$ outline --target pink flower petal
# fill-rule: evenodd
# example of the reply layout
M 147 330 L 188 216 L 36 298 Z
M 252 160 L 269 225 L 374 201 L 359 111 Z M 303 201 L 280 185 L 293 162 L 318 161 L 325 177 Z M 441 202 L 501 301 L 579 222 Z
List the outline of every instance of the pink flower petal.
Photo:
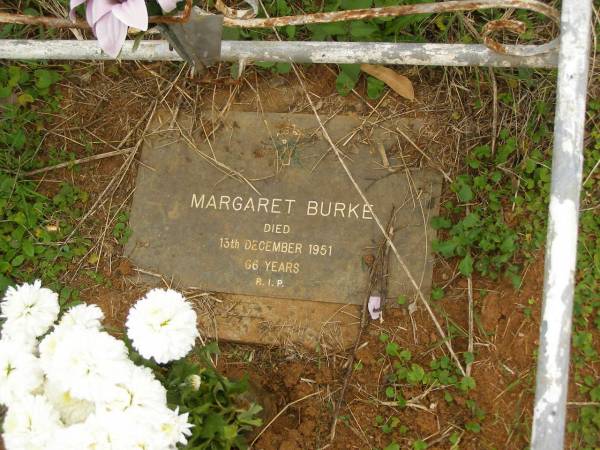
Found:
M 91 27 L 94 34 L 95 35 L 94 25 L 93 20 L 93 6 L 94 0 L 87 0 L 86 7 L 86 20 Z
M 164 12 L 169 12 L 176 8 L 177 2 L 178 4 L 178 0 L 157 0 L 163 11 Z
M 111 14 L 109 13 L 100 18 L 95 25 L 94 30 L 100 46 L 108 55 L 114 58 L 117 57 L 125 40 L 128 27 Z
M 368 306 L 368 310 L 372 319 L 375 320 L 380 318 L 381 312 L 381 297 L 377 295 L 373 295 L 369 297 Z
M 70 5 L 69 18 L 73 21 L 75 21 L 76 17 L 75 9 L 80 5 L 86 2 L 86 0 L 70 0 Z
M 113 7 L 119 4 L 117 0 L 94 0 L 91 11 L 90 17 L 92 21 L 90 25 L 94 25 L 102 18 L 106 15 L 111 12 Z
M 122 22 L 127 25 L 143 31 L 148 30 L 148 14 L 145 2 L 144 0 L 127 0 L 117 5 L 112 8 L 112 14 Z

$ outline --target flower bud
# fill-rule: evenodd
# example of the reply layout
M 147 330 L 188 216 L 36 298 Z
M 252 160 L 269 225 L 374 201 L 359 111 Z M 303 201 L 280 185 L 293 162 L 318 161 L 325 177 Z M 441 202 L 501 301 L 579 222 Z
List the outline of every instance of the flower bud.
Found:
M 198 391 L 200 387 L 201 383 L 201 378 L 198 374 L 193 374 L 188 376 L 186 380 L 189 385 L 191 386 L 194 391 Z

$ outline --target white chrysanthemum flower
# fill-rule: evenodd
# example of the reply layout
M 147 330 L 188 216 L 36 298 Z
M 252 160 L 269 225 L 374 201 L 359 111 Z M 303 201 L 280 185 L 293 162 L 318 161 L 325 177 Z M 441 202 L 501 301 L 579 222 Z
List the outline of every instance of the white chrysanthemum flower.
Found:
M 8 337 L 23 334 L 34 337 L 38 337 L 44 334 L 54 322 L 58 316 L 59 310 L 58 295 L 49 289 L 41 287 L 41 281 L 37 280 L 32 284 L 24 284 L 15 288 L 10 286 L 7 290 L 1 305 L 2 313 L 1 317 L 6 319 L 3 329 L 3 335 Z
M 69 426 L 83 422 L 95 411 L 95 406 L 92 402 L 75 397 L 67 390 L 62 389 L 56 381 L 48 380 L 44 386 L 44 394 L 53 406 L 59 412 L 61 420 L 64 424 Z
M 109 438 L 115 449 L 142 450 L 169 450 L 174 448 L 169 443 L 162 434 L 157 433 L 156 427 L 150 421 L 152 417 L 145 408 L 135 408 L 124 412 L 114 412 L 103 416 L 105 427 L 109 430 Z
M 23 350 L 22 346 L 10 340 L 2 339 L 0 342 L 0 404 L 4 404 L 9 406 L 24 396 L 32 393 L 42 385 L 43 381 L 43 373 L 39 359 L 30 353 Z
M 116 384 L 113 397 L 104 402 L 98 404 L 98 406 L 106 411 L 125 411 L 129 409 L 141 407 L 158 408 L 164 407 L 167 403 L 166 390 L 163 386 L 154 376 L 153 372 L 148 368 L 131 365 L 125 378 L 120 383 Z
M 124 343 L 105 332 L 83 329 L 78 327 L 68 330 L 56 329 L 57 336 L 52 337 L 56 340 L 54 351 L 40 348 L 40 352 L 53 352 L 53 356 L 47 361 L 43 359 L 44 368 L 47 372 L 48 379 L 58 382 L 63 390 L 71 392 L 75 397 L 94 402 L 100 402 L 112 397 L 115 384 L 125 377 L 131 364 Z
M 179 359 L 185 356 L 192 348 L 196 339 L 199 335 L 196 323 L 196 314 L 191 305 L 182 295 L 173 290 L 153 289 L 130 309 L 126 324 L 127 328 L 127 333 L 137 351 L 146 359 L 153 359 L 160 364 Z
M 166 407 L 159 410 L 155 410 L 151 420 L 154 425 L 157 429 L 158 433 L 173 446 L 180 444 L 187 444 L 187 436 L 191 435 L 191 428 L 194 426 L 188 422 L 188 413 L 182 414 L 178 414 L 178 408 L 174 411 Z
M 41 341 L 38 347 L 39 356 L 43 370 L 47 373 L 52 372 L 52 368 L 55 363 L 55 357 L 58 346 L 62 341 L 66 330 L 62 328 L 55 328 L 52 332 L 48 333 Z
M 79 326 L 88 329 L 101 330 L 101 322 L 104 317 L 102 310 L 96 305 L 79 304 L 69 309 L 62 317 L 59 323 L 58 327 L 69 328 Z
M 44 396 L 38 395 L 34 396 L 26 395 L 11 405 L 8 409 L 3 425 L 4 431 L 3 436 L 4 442 L 8 450 L 47 450 L 55 439 L 61 427 L 58 413 L 52 406 Z
M 2 341 L 9 342 L 25 353 L 35 354 L 37 352 L 37 348 L 38 342 L 36 338 L 30 335 L 27 335 L 23 333 L 18 334 L 14 333 L 11 335 L 2 336 Z
M 53 441 L 46 450 L 121 450 L 111 444 L 108 430 L 106 428 L 106 424 L 100 421 L 95 415 L 91 415 L 85 422 L 60 429 L 56 434 Z
M 108 433 L 92 420 L 77 424 L 61 429 L 57 432 L 53 441 L 46 450 L 114 450 L 109 440 Z

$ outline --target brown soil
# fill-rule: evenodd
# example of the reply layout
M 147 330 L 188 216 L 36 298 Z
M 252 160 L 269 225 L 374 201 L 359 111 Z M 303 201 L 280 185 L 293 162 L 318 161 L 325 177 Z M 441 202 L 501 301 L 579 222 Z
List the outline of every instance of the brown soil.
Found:
M 478 387 L 467 396 L 455 395 L 455 404 L 447 404 L 441 391 L 434 391 L 419 399 L 418 406 L 401 409 L 384 405 L 385 375 L 389 370 L 389 362 L 385 355 L 385 345 L 379 341 L 379 333 L 384 331 L 412 352 L 414 361 L 426 367 L 433 358 L 444 354 L 427 313 L 419 310 L 414 316 L 416 327 L 413 331 L 407 310 L 387 308 L 383 324 L 371 323 L 357 356 L 363 368 L 354 372 L 350 382 L 342 415 L 348 418 L 339 423 L 331 449 L 383 448 L 394 439 L 405 449 L 416 438 L 429 438 L 430 448 L 449 449 L 448 430 L 455 426 L 460 428 L 472 419 L 465 404 L 469 397 L 486 413 L 480 434 L 468 433 L 462 437 L 461 448 L 471 449 L 492 448 L 522 448 L 528 444 L 533 398 L 533 355 L 538 335 L 538 319 L 543 271 L 541 258 L 529 268 L 521 290 L 516 292 L 508 283 L 502 282 L 495 284 L 474 280 L 476 310 L 482 327 L 475 344 L 476 360 L 471 371 Z M 341 385 L 343 361 L 336 360 L 313 362 L 309 356 L 300 360 L 282 352 L 274 363 L 272 351 L 257 348 L 253 362 L 240 367 L 239 359 L 228 357 L 222 364 L 227 374 L 235 375 L 247 371 L 252 374 L 251 379 L 276 399 L 279 410 L 294 401 L 316 392 L 321 393 L 290 407 L 283 416 L 273 423 L 259 439 L 255 448 L 266 449 L 318 449 L 329 443 L 329 429 L 331 422 L 331 402 Z M 455 282 L 439 306 L 462 327 L 466 328 L 466 286 Z M 384 434 L 376 425 L 375 419 L 377 415 L 398 417 L 410 430 L 408 437 L 395 432 Z M 407 399 L 422 394 L 422 390 L 407 388 L 403 393 Z M 466 339 L 457 338 L 452 341 L 456 349 L 466 348 Z M 525 308 L 533 297 L 532 315 L 525 314 Z M 443 272 L 439 266 L 434 275 L 441 280 Z M 484 329 L 488 337 L 482 338 Z
M 386 375 L 392 367 L 378 336 L 383 331 L 412 352 L 413 360 L 428 368 L 429 362 L 447 352 L 426 312 L 419 308 L 411 320 L 407 308 L 386 308 L 383 322 L 370 322 L 356 357 L 363 367 L 352 374 L 333 443 L 327 448 L 338 449 L 383 448 L 393 440 L 408 449 L 414 439 L 426 439 L 432 449 L 449 449 L 448 436 L 457 430 L 460 434 L 471 417 L 466 401 L 471 398 L 486 413 L 480 433 L 464 432 L 460 449 L 523 448 L 529 441 L 535 370 L 534 350 L 537 346 L 543 275 L 542 254 L 526 270 L 522 290 L 516 291 L 506 282 L 474 279 L 475 327 L 475 362 L 471 370 L 478 386 L 468 396 L 456 394 L 454 403 L 446 403 L 443 391 L 433 390 L 422 397 L 420 388 L 403 387 L 405 398 L 418 398 L 411 407 L 401 408 L 381 404 L 385 400 Z M 55 118 L 56 133 L 48 136 L 47 146 L 66 147 L 78 157 L 88 156 L 84 146 L 74 144 L 80 132 L 97 135 L 93 155 L 113 150 L 162 91 L 166 108 L 194 113 L 202 108 L 223 111 L 233 109 L 290 112 L 308 111 L 303 92 L 292 76 L 273 75 L 249 70 L 242 81 L 230 81 L 226 67 L 211 70 L 199 80 L 188 80 L 175 64 L 125 64 L 106 63 L 95 65 L 78 65 L 63 86 L 64 111 Z M 342 384 L 347 355 L 221 343 L 223 353 L 218 365 L 232 378 L 247 373 L 265 400 L 267 421 L 283 408 L 287 408 L 259 437 L 255 449 L 316 449 L 328 446 L 333 407 Z M 417 101 L 413 104 L 390 93 L 381 103 L 365 100 L 364 85 L 358 89 L 360 96 L 341 97 L 335 91 L 335 74 L 326 66 L 313 66 L 304 70 L 305 79 L 321 113 L 330 114 L 342 112 L 364 116 L 374 112 L 375 116 L 402 113 L 410 117 L 431 117 L 437 126 L 419 139 L 418 144 L 433 157 L 430 163 L 408 145 L 401 150 L 412 167 L 434 164 L 452 173 L 460 164 L 461 140 L 466 135 L 483 136 L 489 129 L 489 121 L 473 118 L 469 104 L 456 97 L 449 86 L 462 72 L 409 68 L 405 73 L 415 82 Z M 141 296 L 145 289 L 132 284 L 129 277 L 135 273 L 107 226 L 122 205 L 126 210 L 134 184 L 135 166 L 81 229 L 95 244 L 93 251 L 67 273 L 62 281 L 80 287 L 83 300 L 101 305 L 111 330 L 122 328 L 129 305 Z M 125 157 L 117 156 L 69 169 L 51 171 L 42 178 L 42 189 L 52 193 L 60 180 L 68 180 L 91 194 L 88 208 L 117 173 Z M 445 298 L 434 306 L 446 331 L 450 322 L 467 330 L 467 284 L 461 279 L 448 284 Z M 377 415 L 397 417 L 409 430 L 405 436 L 396 430 L 386 435 L 374 422 Z M 440 261 L 434 267 L 434 285 L 445 285 L 456 273 L 455 267 Z M 465 351 L 468 343 L 463 333 L 457 333 L 451 343 L 456 351 Z M 101 273 L 106 281 L 97 284 L 85 273 L 89 270 Z M 125 147 L 135 145 L 136 134 L 125 143 Z

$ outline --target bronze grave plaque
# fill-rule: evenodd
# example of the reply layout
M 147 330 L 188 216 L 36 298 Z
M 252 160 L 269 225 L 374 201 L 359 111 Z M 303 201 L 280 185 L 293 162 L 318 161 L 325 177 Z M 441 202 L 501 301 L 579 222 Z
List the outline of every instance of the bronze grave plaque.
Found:
M 166 131 L 155 134 L 143 149 L 130 220 L 133 233 L 125 252 L 136 265 L 174 279 L 180 286 L 196 287 L 211 291 L 267 297 L 362 304 L 368 280 L 368 262 L 383 238 L 369 210 L 355 190 L 337 159 L 322 136 L 314 116 L 307 114 L 291 114 L 231 112 L 207 143 L 201 136 L 185 137 L 178 132 Z M 427 170 L 411 171 L 384 167 L 381 150 L 385 148 L 390 167 L 401 166 L 397 135 L 391 131 L 399 127 L 412 134 L 419 123 L 407 120 L 389 120 L 367 137 L 361 133 L 361 120 L 348 116 L 336 116 L 327 122 L 327 129 L 344 153 L 347 164 L 382 222 L 386 223 L 395 207 L 394 241 L 423 290 L 429 291 L 431 279 L 430 242 L 433 234 L 427 222 L 437 211 L 441 180 L 437 173 Z M 406 276 L 392 257 L 389 285 L 390 297 L 413 292 Z

